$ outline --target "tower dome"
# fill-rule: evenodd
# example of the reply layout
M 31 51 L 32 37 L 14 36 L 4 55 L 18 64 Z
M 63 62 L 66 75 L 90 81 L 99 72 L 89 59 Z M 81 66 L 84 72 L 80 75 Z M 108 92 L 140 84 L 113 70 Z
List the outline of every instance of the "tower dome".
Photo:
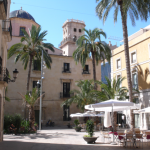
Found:
M 11 12 L 10 14 L 10 18 L 16 17 L 19 18 L 27 19 L 35 21 L 35 19 L 31 16 L 33 15 L 31 15 L 27 12 L 21 9 L 22 10 L 16 10 Z

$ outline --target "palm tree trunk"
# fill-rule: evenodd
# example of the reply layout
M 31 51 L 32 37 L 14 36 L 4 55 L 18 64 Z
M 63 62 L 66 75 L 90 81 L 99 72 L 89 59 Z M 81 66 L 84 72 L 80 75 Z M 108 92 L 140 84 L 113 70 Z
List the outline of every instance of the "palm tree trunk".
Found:
M 27 84 L 27 90 L 26 88 L 28 94 L 29 91 L 29 87 L 30 79 L 31 70 L 33 57 L 34 56 L 30 55 L 30 59 L 28 71 Z
M 124 43 L 125 56 L 126 64 L 127 78 L 129 93 L 129 99 L 131 103 L 133 101 L 132 96 L 132 84 L 131 79 L 130 64 L 130 58 L 129 53 L 128 38 L 127 23 L 127 19 L 124 15 L 122 5 L 121 3 L 120 8 L 122 20 L 123 33 Z M 130 113 L 131 120 L 130 124 L 131 126 L 131 130 L 133 130 L 134 126 L 134 121 L 133 112 L 131 109 L 131 115 Z
M 27 87 L 26 92 L 27 94 L 29 92 L 29 88 L 30 78 L 31 70 L 33 57 L 34 56 L 30 55 L 30 59 L 28 71 L 27 83 Z M 24 117 L 26 120 L 26 101 L 25 104 L 24 113 Z
M 34 106 L 30 106 L 29 111 L 29 118 L 30 126 L 31 130 L 35 130 L 35 125 L 34 127 L 35 119 Z
M 113 119 L 114 131 L 115 133 L 117 130 L 117 112 L 114 112 L 113 115 Z
M 96 80 L 96 72 L 95 59 L 95 52 L 92 52 L 92 57 L 93 71 L 93 77 L 95 83 Z M 94 89 L 97 90 L 97 85 L 98 84 L 94 83 Z

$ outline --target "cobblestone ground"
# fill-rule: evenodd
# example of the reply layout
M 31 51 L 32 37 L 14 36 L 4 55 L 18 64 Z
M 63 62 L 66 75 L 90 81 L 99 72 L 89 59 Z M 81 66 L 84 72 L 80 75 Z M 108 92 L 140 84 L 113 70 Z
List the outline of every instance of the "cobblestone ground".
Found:
M 0 143 L 0 150 L 101 150 L 112 150 L 121 149 L 119 150 L 126 149 L 137 149 L 141 150 L 143 149 L 147 150 L 150 149 L 150 143 L 149 145 L 145 144 L 142 144 L 145 146 L 142 148 L 134 148 L 130 147 L 124 148 L 121 146 L 113 146 L 109 144 L 106 144 L 102 143 L 101 138 L 98 138 L 95 144 L 87 144 L 82 137 L 87 133 L 83 131 L 81 132 L 75 132 L 75 130 L 73 129 L 47 128 L 49 129 L 44 129 L 40 131 L 39 130 L 36 134 L 26 135 L 4 135 L 4 141 Z M 100 132 L 95 132 L 95 136 L 100 136 Z

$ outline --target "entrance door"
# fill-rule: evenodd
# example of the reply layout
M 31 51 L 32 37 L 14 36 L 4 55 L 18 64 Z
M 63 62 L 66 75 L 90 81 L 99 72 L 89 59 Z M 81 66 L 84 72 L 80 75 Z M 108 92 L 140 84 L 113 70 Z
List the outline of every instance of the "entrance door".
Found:
M 63 97 L 70 97 L 70 83 L 63 83 Z
M 65 105 L 63 107 L 63 121 L 69 121 L 70 119 L 70 111 L 69 106 Z
M 35 121 L 39 126 L 39 110 L 35 110 Z

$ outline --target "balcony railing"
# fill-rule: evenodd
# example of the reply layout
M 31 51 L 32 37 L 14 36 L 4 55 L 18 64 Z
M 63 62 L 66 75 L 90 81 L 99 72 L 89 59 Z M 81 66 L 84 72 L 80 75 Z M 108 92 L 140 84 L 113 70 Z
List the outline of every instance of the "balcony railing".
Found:
M 60 92 L 60 98 L 69 98 L 74 96 L 74 93 L 70 93 L 66 94 L 62 92 Z
M 65 69 L 63 66 L 62 71 L 62 73 L 71 73 L 71 68 Z
M 76 40 L 76 39 L 72 37 L 73 38 L 69 37 L 67 38 L 66 38 L 57 46 L 59 47 L 63 45 L 64 43 L 69 42 L 74 42 L 75 44 Z
M 7 0 L 0 0 L 0 7 L 1 5 L 0 9 L 3 10 L 3 8 L 5 12 L 5 16 L 7 16 L 7 4 L 8 6 Z
M 0 66 L 0 81 L 4 81 L 8 83 L 9 81 L 9 72 L 7 68 L 3 67 Z
M 82 70 L 82 74 L 90 74 L 90 70 Z
M 3 20 L 2 23 L 2 30 L 5 32 L 9 32 L 9 33 L 12 40 L 12 29 L 11 20 L 6 19 L 8 20 Z

